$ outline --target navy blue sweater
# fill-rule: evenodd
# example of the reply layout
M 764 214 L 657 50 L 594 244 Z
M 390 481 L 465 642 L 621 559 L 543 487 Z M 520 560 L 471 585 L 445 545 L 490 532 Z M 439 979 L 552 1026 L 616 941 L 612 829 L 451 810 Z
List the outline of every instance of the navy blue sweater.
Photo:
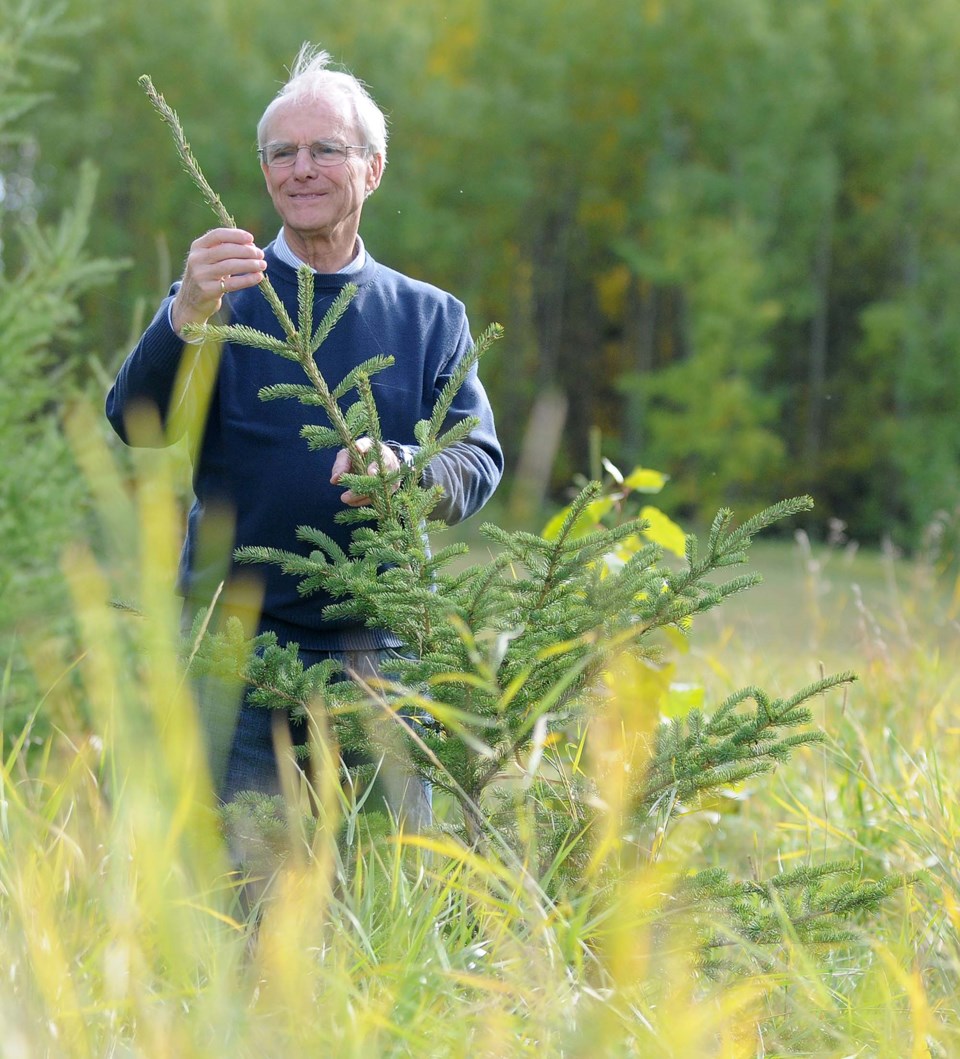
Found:
M 335 450 L 310 451 L 299 433 L 305 422 L 329 425 L 325 412 L 290 399 L 261 402 L 257 393 L 263 386 L 280 382 L 306 383 L 301 366 L 270 352 L 226 343 L 222 350 L 203 436 L 194 464 L 193 485 L 196 499 L 190 511 L 180 570 L 180 592 L 197 605 L 205 605 L 232 562 L 232 547 L 259 544 L 303 553 L 310 549 L 295 538 L 298 526 L 318 527 L 347 548 L 352 528 L 333 521 L 344 488 L 328 482 Z M 449 294 L 380 265 L 368 255 L 364 268 L 351 274 L 315 275 L 314 321 L 318 322 L 347 281 L 356 284 L 359 291 L 316 355 L 326 382 L 334 387 L 351 368 L 377 354 L 392 355 L 396 363 L 371 378 L 384 438 L 415 449 L 414 425 L 429 417 L 439 391 L 472 342 L 463 304 Z M 503 460 L 486 394 L 474 368 L 455 400 L 447 425 L 472 415 L 481 421 L 470 437 L 431 461 L 423 483 L 441 485 L 445 495 L 434 515 L 452 524 L 472 515 L 488 500 L 502 476 Z M 171 329 L 168 309 L 177 283 L 121 369 L 105 403 L 108 419 L 121 438 L 129 444 L 127 416 L 141 402 L 154 405 L 166 425 L 171 422 L 178 369 L 200 356 L 198 347 L 185 344 Z M 303 597 L 297 592 L 297 579 L 270 565 L 259 568 L 264 590 L 260 629 L 275 631 L 281 643 L 294 641 L 311 650 L 400 645 L 388 630 L 367 631 L 322 619 L 322 608 L 331 600 L 320 594 Z M 254 288 L 226 296 L 229 321 L 282 337 L 282 331 L 260 290 Z M 266 248 L 269 279 L 293 319 L 297 320 L 297 274 Z M 233 536 L 209 530 L 225 524 L 221 512 L 229 513 Z M 220 537 L 219 547 L 204 545 L 206 539 Z

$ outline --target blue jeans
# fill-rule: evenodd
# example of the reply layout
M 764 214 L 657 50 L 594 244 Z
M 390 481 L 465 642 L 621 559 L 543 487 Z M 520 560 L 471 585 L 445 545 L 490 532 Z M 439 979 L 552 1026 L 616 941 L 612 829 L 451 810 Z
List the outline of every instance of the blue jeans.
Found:
M 294 723 L 286 711 L 249 705 L 244 699 L 236 709 L 237 688 L 232 693 L 233 707 L 230 703 L 230 689 L 204 681 L 199 692 L 201 718 L 207 739 L 215 789 L 220 801 L 226 804 L 241 791 L 248 790 L 270 795 L 282 793 L 274 735 L 274 725 L 287 724 L 290 742 L 296 747 L 304 745 L 311 738 L 307 722 Z M 385 809 L 409 830 L 417 831 L 430 825 L 432 818 L 432 791 L 429 784 L 408 771 L 389 767 L 386 760 L 381 766 L 366 806 L 375 809 Z M 381 663 L 386 659 L 397 655 L 394 649 L 319 651 L 301 649 L 298 655 L 306 668 L 333 657 L 342 663 L 345 672 L 336 679 L 350 679 L 350 672 L 365 681 L 382 677 Z

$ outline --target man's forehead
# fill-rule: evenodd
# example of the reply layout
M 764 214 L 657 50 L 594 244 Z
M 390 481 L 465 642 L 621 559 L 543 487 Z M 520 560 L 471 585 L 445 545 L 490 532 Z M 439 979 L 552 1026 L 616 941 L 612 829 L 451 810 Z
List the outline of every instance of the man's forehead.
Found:
M 284 130 L 306 129 L 314 137 L 343 132 L 353 127 L 352 116 L 348 111 L 345 99 L 335 97 L 323 96 L 279 102 L 268 118 L 268 126 L 271 140 L 283 136 Z

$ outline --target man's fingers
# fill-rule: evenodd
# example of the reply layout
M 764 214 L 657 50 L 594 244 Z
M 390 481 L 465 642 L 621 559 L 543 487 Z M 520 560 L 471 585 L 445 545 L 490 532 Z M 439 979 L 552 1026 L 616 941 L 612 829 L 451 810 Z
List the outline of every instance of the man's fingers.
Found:
M 371 476 L 378 475 L 381 464 L 388 474 L 399 470 L 400 462 L 393 450 L 381 443 L 379 460 L 374 459 L 366 466 L 366 474 Z M 344 474 L 351 470 L 351 458 L 348 449 L 340 449 L 337 454 L 331 472 L 331 483 L 336 484 Z M 356 494 L 351 490 L 347 490 L 341 496 L 341 501 L 348 506 L 355 507 L 370 505 L 369 496 Z M 357 440 L 356 447 L 363 454 L 369 453 L 374 444 L 371 438 L 364 437 Z
M 255 245 L 254 235 L 242 229 L 222 227 L 209 230 L 195 240 L 191 246 L 199 248 L 211 247 L 223 244 L 233 244 L 242 245 L 246 244 Z
M 266 266 L 264 252 L 257 246 L 251 233 L 238 229 L 219 228 L 208 231 L 193 242 L 187 260 L 186 272 L 193 274 L 197 283 L 207 293 L 222 294 L 221 279 L 234 278 L 239 281 L 237 288 L 251 285 L 261 279 Z
M 252 286 L 260 282 L 266 269 L 266 263 L 262 251 L 252 245 L 245 248 L 246 252 L 231 244 L 221 244 L 206 252 L 210 255 L 209 260 L 197 262 L 197 271 L 202 270 L 207 289 L 218 295 Z
M 330 480 L 332 484 L 336 484 L 345 472 L 346 474 L 350 467 L 350 457 L 349 452 L 345 449 L 340 449 L 337 454 L 331 472 L 331 476 Z
M 208 282 L 208 289 L 218 296 L 230 292 L 239 290 L 256 285 L 262 281 L 266 268 L 265 261 L 249 263 L 226 262 L 213 269 L 215 274 Z
M 262 272 L 266 266 L 265 259 L 261 256 L 247 257 L 233 255 L 226 257 L 217 257 L 211 260 L 208 267 L 220 275 L 241 275 L 254 272 Z
M 352 507 L 368 506 L 371 502 L 368 496 L 355 494 L 352 490 L 348 490 L 340 496 L 341 501 L 346 505 Z

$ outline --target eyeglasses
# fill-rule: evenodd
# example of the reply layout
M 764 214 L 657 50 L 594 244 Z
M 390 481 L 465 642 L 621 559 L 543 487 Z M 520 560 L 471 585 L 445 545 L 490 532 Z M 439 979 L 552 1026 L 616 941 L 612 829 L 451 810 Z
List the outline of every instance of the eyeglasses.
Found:
M 293 166 L 298 158 L 300 150 L 305 148 L 309 150 L 311 158 L 316 165 L 326 167 L 338 166 L 345 162 L 351 150 L 364 151 L 368 149 L 367 145 L 350 145 L 332 141 L 318 141 L 308 144 L 273 143 L 258 149 L 258 154 L 267 166 L 274 168 Z

